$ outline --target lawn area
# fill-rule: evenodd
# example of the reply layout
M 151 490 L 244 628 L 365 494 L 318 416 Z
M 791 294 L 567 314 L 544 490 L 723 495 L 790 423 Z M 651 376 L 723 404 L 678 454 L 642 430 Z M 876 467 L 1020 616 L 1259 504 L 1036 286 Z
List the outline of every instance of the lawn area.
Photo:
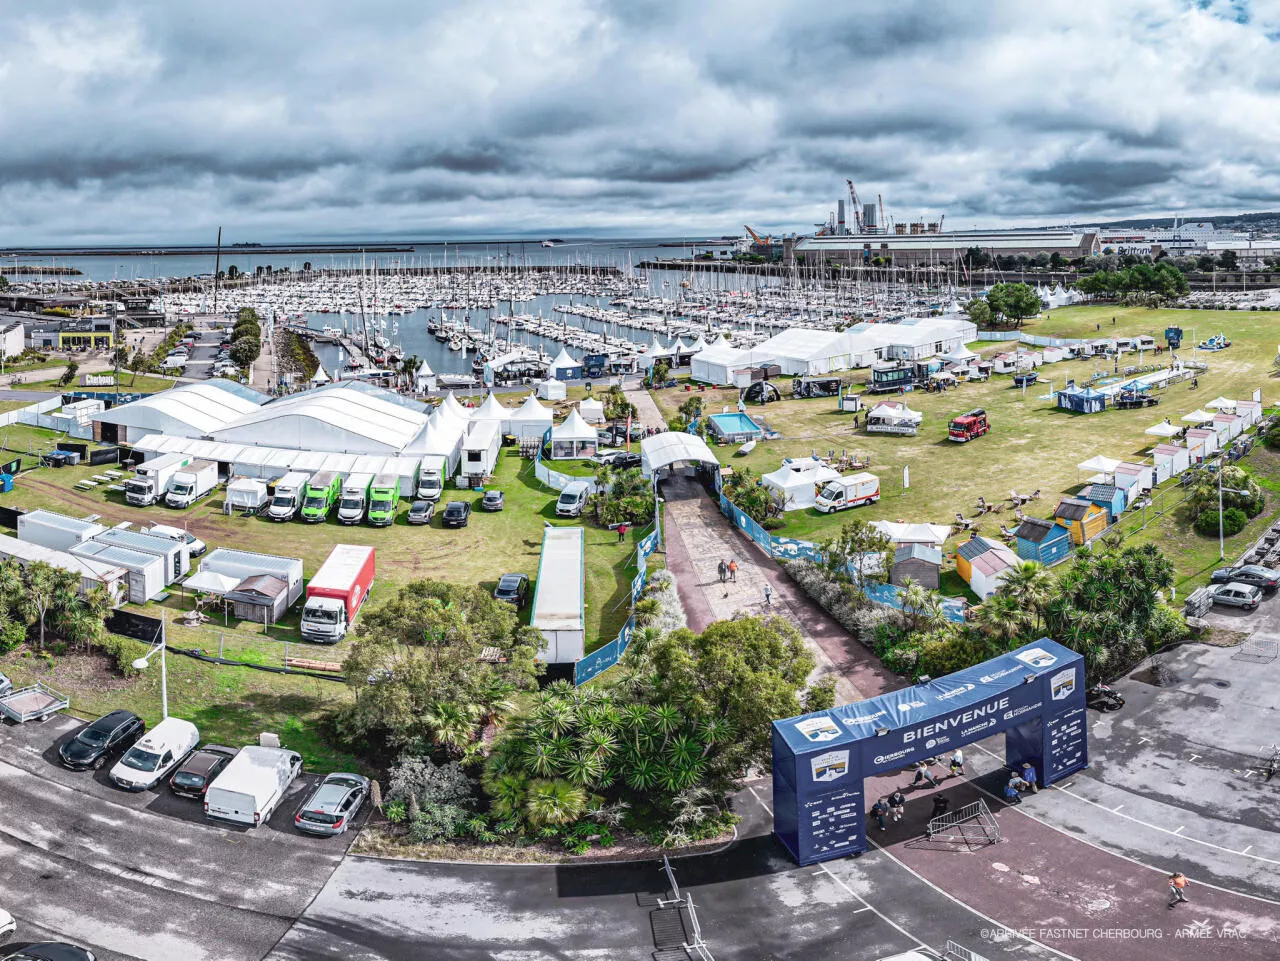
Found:
M 1278 317 L 1269 312 L 1165 310 L 1083 306 L 1055 310 L 1049 319 L 1034 319 L 1024 328 L 1034 334 L 1057 337 L 1151 334 L 1161 343 L 1166 326 L 1184 328 L 1184 346 L 1222 331 L 1234 345 L 1217 353 L 1198 352 L 1197 359 L 1210 364 L 1196 391 L 1182 383 L 1162 392 L 1158 408 L 1084 415 L 1060 412 L 1046 396 L 1071 378 L 1084 382 L 1097 371 L 1109 372 L 1108 360 L 1050 364 L 1040 369 L 1041 381 L 1024 392 L 1013 387 L 1010 376 L 996 376 L 986 383 L 962 385 L 946 394 L 910 393 L 905 399 L 925 416 L 919 437 L 872 436 L 851 427 L 852 415 L 837 413 L 835 399 L 788 400 L 748 410 L 784 435 L 780 440 L 761 443 L 748 457 L 735 456 L 733 446 L 716 449 L 726 466 L 747 465 L 763 474 L 776 469 L 783 458 L 847 451 L 870 457 L 870 470 L 881 478 L 882 501 L 856 511 L 860 518 L 950 523 L 957 512 L 973 517 L 979 494 L 992 503 L 1006 502 L 1011 489 L 1024 494 L 1040 489 L 1044 496 L 1023 510 L 1038 516 L 1048 516 L 1062 494 L 1077 491 L 1086 479 L 1075 465 L 1097 454 L 1142 463 L 1158 439 L 1143 432 L 1165 416 L 1181 427 L 1180 416 L 1220 396 L 1245 400 L 1261 387 L 1265 401 L 1276 401 L 1271 366 L 1276 353 Z M 1203 573 L 1207 547 L 1174 512 L 1159 535 L 1184 579 Z M 781 535 L 815 539 L 827 536 L 847 520 L 842 514 L 826 515 L 807 509 L 788 513 Z M 976 406 L 987 410 L 993 428 L 989 434 L 965 445 L 946 440 L 949 419 Z M 709 389 L 702 395 L 710 412 L 736 408 L 737 389 Z M 652 395 L 668 418 L 689 394 L 682 389 L 657 391 Z M 1016 522 L 1007 510 L 990 518 L 985 530 L 995 532 L 1002 520 L 1011 527 Z M 910 467 L 911 488 L 903 490 L 903 467 Z M 1234 538 L 1236 554 L 1247 542 L 1247 532 Z M 987 356 L 1010 347 L 998 344 L 982 350 Z M 854 371 L 854 381 L 864 382 L 869 372 Z M 1194 550 L 1171 546 L 1194 541 Z M 1126 355 L 1125 362 L 1137 363 L 1136 355 Z M 1216 563 L 1216 540 L 1210 550 Z
M 503 449 L 495 484 L 507 494 L 505 511 L 491 514 L 474 509 L 468 528 L 443 530 L 439 512 L 429 527 L 412 527 L 403 522 L 408 503 L 402 502 L 400 517 L 391 528 L 376 529 L 364 525 L 345 527 L 334 520 L 314 526 L 296 521 L 282 525 L 265 519 L 223 514 L 221 496 L 217 492 L 186 512 L 173 511 L 159 505 L 144 509 L 127 505 L 119 493 L 73 490 L 74 483 L 101 471 L 89 466 L 39 470 L 20 475 L 14 491 L 0 499 L 0 504 L 26 508 L 42 507 L 76 516 L 98 514 L 107 525 L 127 521 L 140 525 L 159 523 L 184 526 L 210 545 L 302 557 L 306 577 L 312 576 L 336 543 L 367 545 L 377 548 L 377 578 L 370 603 L 376 604 L 391 586 L 424 577 L 480 585 L 492 590 L 501 574 L 518 571 L 536 578 L 544 524 L 577 526 L 577 522 L 554 516 L 555 492 L 544 488 L 534 477 L 533 462 L 521 459 L 513 449 Z M 586 522 L 586 581 L 588 650 L 613 638 L 626 620 L 636 540 L 645 532 L 630 530 L 621 545 L 615 533 Z M 52 446 L 53 434 L 33 428 L 15 429 L 7 443 L 20 451 Z M 479 504 L 480 494 L 449 488 L 443 500 L 464 499 Z
M 175 385 L 175 379 L 161 376 L 140 374 L 135 377 L 128 370 L 121 370 L 119 378 L 119 388 L 121 392 L 130 393 L 136 392 L 151 393 L 167 390 Z M 23 390 L 44 391 L 67 391 L 88 390 L 100 392 L 110 391 L 114 388 L 108 386 L 104 387 L 100 386 L 80 388 L 78 375 L 71 385 L 63 386 L 57 377 L 41 381 L 21 384 Z M 66 368 L 65 362 L 55 366 L 61 370 Z
M 36 401 L 28 400 L 0 400 L 0 413 L 5 413 L 17 409 L 29 406 Z

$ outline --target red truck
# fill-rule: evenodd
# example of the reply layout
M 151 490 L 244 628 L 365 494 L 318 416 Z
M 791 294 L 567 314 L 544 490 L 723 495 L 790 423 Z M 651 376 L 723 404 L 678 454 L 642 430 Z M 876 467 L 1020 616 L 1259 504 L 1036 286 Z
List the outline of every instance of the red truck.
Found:
M 301 633 L 304 639 L 314 643 L 337 643 L 345 636 L 370 591 L 375 573 L 375 550 L 371 547 L 338 544 L 306 587 L 306 596 L 301 623 Z
M 984 409 L 975 409 L 953 419 L 950 423 L 948 431 L 948 439 L 957 442 L 966 442 L 986 434 L 989 430 L 987 415 Z

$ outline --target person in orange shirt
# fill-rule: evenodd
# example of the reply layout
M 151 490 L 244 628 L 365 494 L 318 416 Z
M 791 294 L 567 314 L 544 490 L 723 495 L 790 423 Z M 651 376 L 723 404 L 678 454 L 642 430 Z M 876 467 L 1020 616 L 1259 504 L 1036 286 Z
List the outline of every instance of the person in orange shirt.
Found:
M 1169 886 L 1169 907 L 1172 908 L 1179 902 L 1188 902 L 1189 900 L 1185 895 L 1184 891 L 1189 883 L 1187 878 L 1181 872 L 1175 872 L 1170 875 L 1168 880 Z

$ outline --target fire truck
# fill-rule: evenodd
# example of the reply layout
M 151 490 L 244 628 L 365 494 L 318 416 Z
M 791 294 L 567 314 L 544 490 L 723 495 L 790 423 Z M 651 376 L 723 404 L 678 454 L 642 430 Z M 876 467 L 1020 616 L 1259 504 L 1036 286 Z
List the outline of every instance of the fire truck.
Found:
M 986 412 L 982 409 L 975 409 L 953 419 L 950 423 L 948 431 L 948 440 L 963 443 L 984 435 L 990 430 Z

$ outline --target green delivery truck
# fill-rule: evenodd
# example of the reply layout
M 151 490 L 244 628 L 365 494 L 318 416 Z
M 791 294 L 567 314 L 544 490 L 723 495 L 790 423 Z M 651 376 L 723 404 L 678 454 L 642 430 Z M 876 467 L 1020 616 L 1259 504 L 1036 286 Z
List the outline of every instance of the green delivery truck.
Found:
M 393 523 L 399 498 L 399 475 L 394 473 L 382 473 L 375 477 L 369 489 L 369 504 L 367 518 L 371 526 L 387 526 Z
M 306 485 L 301 512 L 302 519 L 308 523 L 317 523 L 324 522 L 341 494 L 342 482 L 341 474 L 331 471 L 323 471 L 314 475 Z

